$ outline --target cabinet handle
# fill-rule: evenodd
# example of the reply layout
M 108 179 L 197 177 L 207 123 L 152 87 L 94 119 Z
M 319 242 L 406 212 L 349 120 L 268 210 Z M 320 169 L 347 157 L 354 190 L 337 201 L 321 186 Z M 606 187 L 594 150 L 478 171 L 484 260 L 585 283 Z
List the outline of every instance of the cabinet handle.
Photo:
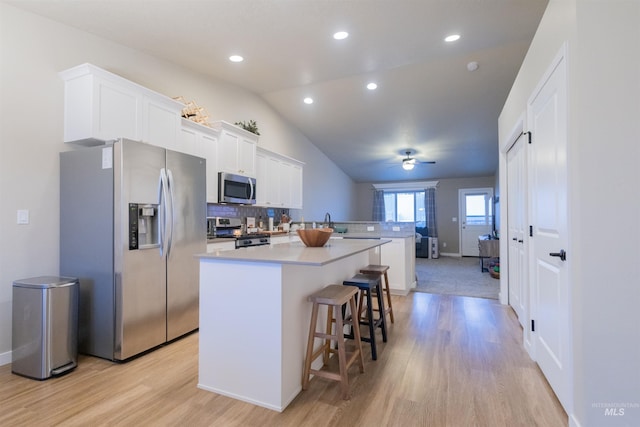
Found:
M 514 241 L 517 241 L 517 238 L 515 237 L 511 239 Z

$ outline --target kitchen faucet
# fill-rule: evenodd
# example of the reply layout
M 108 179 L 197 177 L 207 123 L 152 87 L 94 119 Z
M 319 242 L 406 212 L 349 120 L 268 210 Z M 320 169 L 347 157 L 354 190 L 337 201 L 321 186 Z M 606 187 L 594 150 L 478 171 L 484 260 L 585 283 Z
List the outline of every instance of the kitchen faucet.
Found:
M 331 220 L 331 216 L 329 212 L 328 211 L 325 215 L 324 222 L 324 226 L 326 227 L 333 228 L 333 224 Z

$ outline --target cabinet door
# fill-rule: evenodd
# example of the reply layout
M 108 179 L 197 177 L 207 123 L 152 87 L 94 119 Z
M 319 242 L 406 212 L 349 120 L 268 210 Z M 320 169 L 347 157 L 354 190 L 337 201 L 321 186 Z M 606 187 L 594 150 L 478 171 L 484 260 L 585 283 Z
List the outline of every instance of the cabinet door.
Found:
M 239 172 L 244 175 L 254 177 L 256 176 L 256 162 L 255 158 L 256 154 L 256 142 L 243 137 L 237 139 L 238 145 L 237 149 L 238 157 L 237 163 Z
M 150 99 L 145 97 L 143 101 L 142 140 L 153 145 L 181 152 L 187 152 L 183 146 L 178 141 L 178 137 L 180 125 L 180 117 L 174 105 L 170 106 L 155 102 Z
M 238 151 L 239 137 L 235 134 L 227 130 L 222 129 L 218 146 L 218 167 L 220 171 L 235 173 L 239 173 L 238 156 Z
M 256 142 L 241 136 L 231 131 L 223 129 L 220 136 L 218 154 L 219 169 L 223 171 L 252 177 L 256 177 Z
M 280 187 L 281 173 L 281 163 L 276 157 L 267 157 L 267 176 L 267 201 L 269 206 L 280 207 L 282 204 Z
M 218 184 L 217 161 L 216 157 L 218 140 L 213 136 L 201 133 L 196 141 L 196 146 L 195 155 L 206 159 L 206 183 L 207 203 L 218 203 Z
M 286 207 L 291 207 L 291 190 L 292 164 L 284 161 L 280 163 L 280 177 L 279 182 L 280 194 L 281 206 Z
M 289 207 L 295 209 L 302 209 L 303 205 L 303 168 L 301 165 L 293 164 L 290 171 L 290 192 L 291 194 Z
M 194 154 L 196 150 L 198 134 L 195 130 L 189 129 L 182 127 L 179 133 L 179 144 L 182 148 L 182 152 L 189 154 Z
M 263 152 L 258 152 L 256 155 L 256 205 L 261 206 L 268 206 L 267 189 L 269 188 L 268 181 L 268 174 L 267 167 L 268 157 Z
M 139 124 L 141 117 L 141 96 L 125 87 L 97 78 L 94 87 L 95 102 L 92 109 L 93 113 L 92 127 L 87 134 L 72 136 L 72 140 L 93 138 L 105 141 L 123 137 L 135 140 L 140 140 Z M 70 103 L 65 114 L 65 119 L 72 119 L 72 115 L 79 109 L 91 107 L 86 105 L 74 104 L 74 99 L 69 97 L 67 92 L 65 102 Z

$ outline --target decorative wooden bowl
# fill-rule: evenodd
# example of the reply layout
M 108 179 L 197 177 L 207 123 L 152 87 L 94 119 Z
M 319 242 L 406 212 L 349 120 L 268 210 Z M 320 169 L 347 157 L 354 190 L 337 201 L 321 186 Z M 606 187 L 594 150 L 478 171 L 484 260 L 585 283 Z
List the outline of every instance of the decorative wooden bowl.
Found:
M 298 229 L 297 232 L 301 239 L 304 244 L 308 247 L 320 247 L 324 246 L 330 237 L 333 232 L 333 228 L 318 228 L 316 229 Z

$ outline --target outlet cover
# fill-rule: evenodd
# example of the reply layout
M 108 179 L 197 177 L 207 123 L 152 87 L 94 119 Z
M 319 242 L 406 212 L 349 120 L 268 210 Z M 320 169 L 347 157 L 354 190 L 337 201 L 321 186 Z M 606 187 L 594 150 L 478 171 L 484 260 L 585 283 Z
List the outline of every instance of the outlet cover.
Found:
M 367 231 L 374 231 L 374 226 L 367 226 Z

